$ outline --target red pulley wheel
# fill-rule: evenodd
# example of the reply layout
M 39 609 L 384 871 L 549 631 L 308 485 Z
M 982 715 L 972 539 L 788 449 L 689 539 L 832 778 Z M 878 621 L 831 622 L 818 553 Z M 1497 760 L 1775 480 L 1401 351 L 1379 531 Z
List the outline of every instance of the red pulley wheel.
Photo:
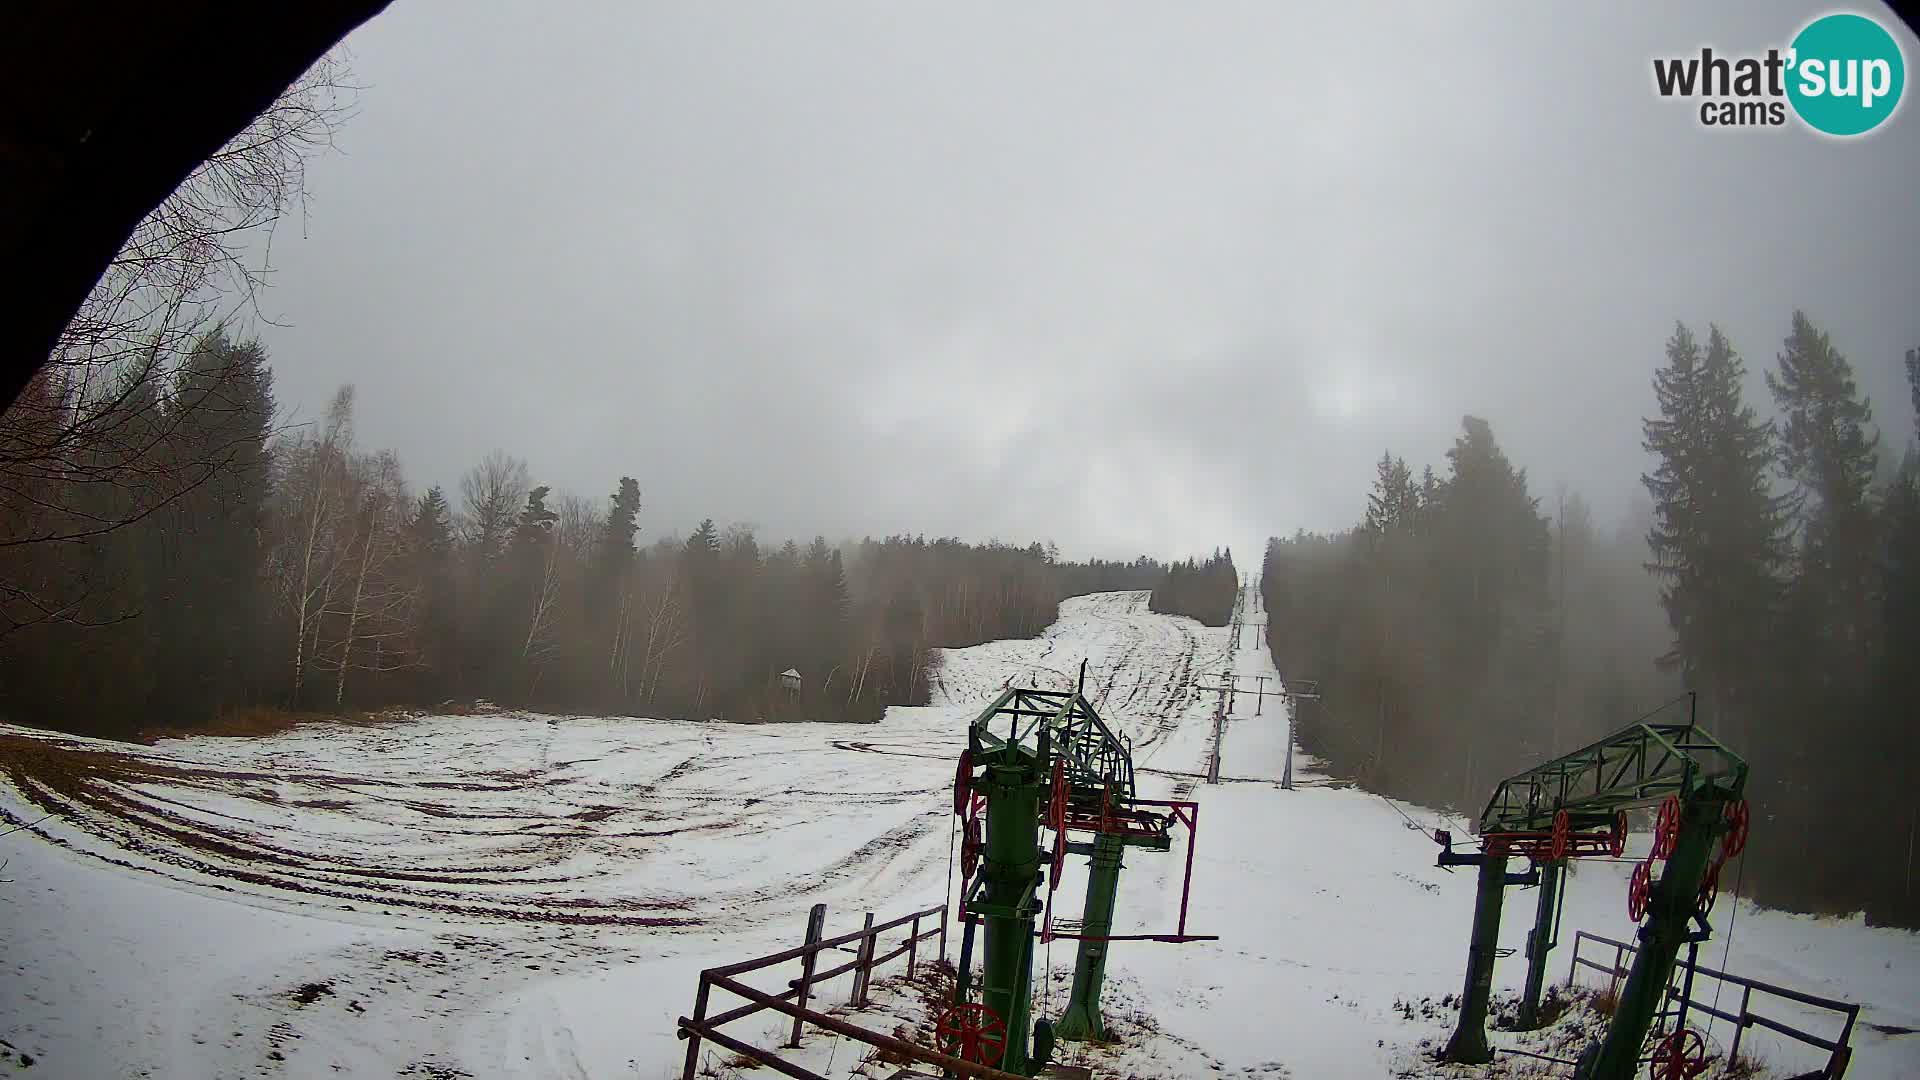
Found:
M 1669 1035 L 1655 1051 L 1651 1061 L 1651 1076 L 1656 1080 L 1689 1080 L 1705 1071 L 1707 1064 L 1705 1042 L 1699 1032 L 1690 1028 L 1684 1028 Z
M 1551 860 L 1559 861 L 1565 858 L 1569 844 L 1571 828 L 1568 810 L 1560 809 L 1554 816 L 1551 835 Z
M 1717 899 L 1719 880 L 1720 862 L 1714 862 L 1709 865 L 1702 879 L 1696 898 L 1696 911 L 1703 920 L 1709 915 Z
M 1638 924 L 1644 918 L 1649 902 L 1651 886 L 1651 860 L 1637 864 L 1630 878 L 1628 897 L 1628 909 L 1631 920 Z
M 1677 795 L 1670 795 L 1660 803 L 1656 823 L 1653 848 L 1651 855 L 1655 858 L 1666 858 L 1671 856 L 1677 843 L 1681 814 L 1681 806 Z
M 980 835 L 979 818 L 968 818 L 964 829 L 961 847 L 961 866 L 963 878 L 970 879 L 978 867 L 984 846 Z
M 1747 843 L 1749 820 L 1749 810 L 1747 801 L 1743 799 L 1729 804 L 1726 811 L 1727 829 L 1723 839 L 1722 852 L 1723 861 L 1739 856 L 1743 851 Z
M 963 750 L 958 760 L 954 789 L 953 806 L 955 815 L 965 815 L 968 806 L 972 780 L 972 758 L 970 748 Z
M 1048 824 L 1057 831 L 1065 831 L 1066 819 L 1070 790 L 1066 779 L 1064 758 L 1056 757 L 1050 800 L 1048 808 Z
M 1628 825 L 1627 814 L 1623 811 L 1618 811 L 1615 817 L 1609 839 L 1610 854 L 1615 858 L 1623 857 L 1628 831 Z
M 949 1007 L 940 1017 L 935 1026 L 939 1049 L 948 1055 L 978 1064 L 992 1066 L 999 1063 L 1004 1053 L 1006 1041 L 1006 1027 L 1001 1018 L 983 1003 L 965 1002 Z

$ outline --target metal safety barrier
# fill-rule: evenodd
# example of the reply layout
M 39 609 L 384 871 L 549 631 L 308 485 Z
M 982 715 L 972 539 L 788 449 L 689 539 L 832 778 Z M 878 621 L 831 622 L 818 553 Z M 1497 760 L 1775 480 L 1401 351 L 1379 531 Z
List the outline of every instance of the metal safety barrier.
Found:
M 1698 965 L 1680 957 L 1676 968 L 1742 988 L 1737 1011 L 1729 1012 L 1688 996 L 1676 1009 L 1695 1010 L 1733 1024 L 1736 1030 L 1727 1057 L 1735 1058 L 1748 1027 L 1760 1027 L 1827 1052 L 1829 1060 L 1817 1075 L 1824 1080 L 1838 1080 L 1844 1075 L 1851 1056 L 1850 1040 L 1861 1006 L 1857 1004 L 1819 996 Z M 1618 983 L 1629 974 L 1628 963 L 1637 946 L 1584 931 L 1577 931 L 1566 981 L 1571 986 L 1578 968 L 1587 967 L 1609 976 L 1609 994 L 1617 992 Z M 1837 1036 L 1828 1039 L 1752 1011 L 1754 994 L 1758 993 L 1837 1013 L 1844 1018 Z M 1613 949 L 1611 964 L 1580 954 L 1584 943 Z M 1667 995 L 1670 1003 L 1685 993 L 1670 986 Z
M 873 914 L 867 912 L 862 930 L 823 939 L 825 905 L 815 905 L 809 917 L 805 944 L 769 955 L 702 971 L 692 1016 L 677 1018 L 678 1036 L 689 1041 L 682 1080 L 695 1080 L 703 1039 L 797 1080 L 821 1080 L 825 1078 L 783 1058 L 777 1049 L 761 1048 L 717 1030 L 725 1025 L 769 1009 L 792 1018 L 794 1025 L 785 1049 L 799 1048 L 805 1025 L 811 1025 L 917 1062 L 932 1065 L 974 1080 L 1026 1080 L 1020 1076 L 940 1053 L 806 1007 L 815 986 L 851 972 L 854 978 L 850 1004 L 866 1006 L 873 970 L 905 955 L 907 978 L 913 980 L 919 961 L 919 944 L 937 937 L 939 960 L 946 960 L 948 908 L 943 904 L 875 924 Z M 797 960 L 801 970 L 782 993 L 769 993 L 741 982 L 737 976 Z M 843 949 L 852 944 L 856 958 L 824 971 L 816 970 L 817 958 L 822 951 Z M 716 987 L 747 1002 L 709 1017 L 710 996 Z M 881 936 L 906 926 L 905 939 L 885 954 L 879 954 Z M 934 928 L 922 931 L 922 921 L 938 920 Z

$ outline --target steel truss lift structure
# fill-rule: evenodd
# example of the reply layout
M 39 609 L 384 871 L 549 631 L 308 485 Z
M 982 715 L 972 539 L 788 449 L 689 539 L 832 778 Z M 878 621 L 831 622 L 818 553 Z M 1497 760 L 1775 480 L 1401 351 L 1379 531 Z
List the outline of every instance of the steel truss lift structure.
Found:
M 1218 939 L 1185 932 L 1198 803 L 1138 798 L 1129 742 L 1110 729 L 1078 689 L 1068 692 L 1008 688 L 973 723 L 957 766 L 953 810 L 961 819 L 961 918 L 964 925 L 955 1002 L 937 1024 L 943 1051 L 1030 1077 L 1050 1059 L 1055 1038 L 1092 1041 L 1106 1035 L 1099 1006 L 1108 944 L 1120 940 L 1188 941 Z M 1172 933 L 1115 935 L 1110 930 L 1125 849 L 1169 851 L 1176 825 L 1189 830 L 1178 927 Z M 1068 1006 L 1056 1023 L 1030 1017 L 1034 942 L 1058 938 L 1080 942 Z M 1082 919 L 1072 933 L 1056 928 L 1051 903 L 1070 853 L 1089 856 L 1091 871 Z M 976 928 L 984 928 L 982 973 L 977 989 L 970 982 Z M 1049 850 L 1039 845 L 1043 826 L 1053 834 Z
M 1563 867 L 1568 858 L 1623 855 L 1629 809 L 1659 807 L 1650 857 L 1632 871 L 1628 899 L 1629 914 L 1639 923 L 1639 948 L 1604 1040 L 1586 1047 L 1576 1070 L 1578 1080 L 1631 1080 L 1683 943 L 1695 947 L 1709 936 L 1721 865 L 1744 850 L 1749 819 L 1744 795 L 1748 764 L 1691 721 L 1682 724 L 1637 723 L 1591 745 L 1500 782 L 1479 819 L 1480 853 L 1454 853 L 1447 833 L 1435 834 L 1443 849 L 1440 866 L 1479 865 L 1479 881 L 1459 1023 L 1442 1056 L 1449 1062 L 1484 1063 L 1493 1059 L 1485 1030 L 1504 888 L 1516 881 L 1506 870 L 1509 857 L 1522 856 L 1534 863 L 1540 891 L 1535 925 L 1527 940 L 1528 969 L 1520 1016 L 1523 1027 L 1535 1023 Z M 1705 1048 L 1698 1034 L 1685 1029 L 1684 1012 L 1652 1056 L 1657 1080 L 1685 1080 L 1706 1069 Z

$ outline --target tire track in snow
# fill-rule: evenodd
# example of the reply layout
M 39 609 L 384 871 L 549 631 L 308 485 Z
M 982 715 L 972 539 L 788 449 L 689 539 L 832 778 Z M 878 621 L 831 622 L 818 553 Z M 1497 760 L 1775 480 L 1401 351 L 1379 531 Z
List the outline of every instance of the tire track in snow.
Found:
M 18 791 L 60 817 L 66 846 L 88 857 L 193 884 L 284 903 L 436 912 L 489 921 L 681 926 L 718 915 L 751 919 L 789 911 L 798 892 L 869 890 L 941 876 L 948 853 L 939 809 L 970 705 L 903 712 L 869 739 L 830 738 L 816 726 L 744 727 L 637 720 L 500 715 L 425 719 L 402 728 L 317 727 L 253 741 L 184 740 L 146 748 L 37 738 L 31 748 L 48 783 L 13 777 Z M 1042 639 L 961 649 L 941 680 L 949 698 L 1022 675 L 1072 686 L 1062 655 L 1077 648 L 1100 669 L 1102 711 L 1139 738 L 1135 758 L 1143 763 L 1184 721 L 1202 642 L 1192 627 L 1143 613 L 1141 594 L 1123 594 L 1070 605 Z M 800 869 L 808 860 L 713 862 L 767 849 L 765 840 L 822 820 L 845 821 L 822 865 Z M 688 895 L 664 892 L 647 881 L 685 881 L 688 862 L 700 868 Z M 897 761 L 880 771 L 848 761 Z

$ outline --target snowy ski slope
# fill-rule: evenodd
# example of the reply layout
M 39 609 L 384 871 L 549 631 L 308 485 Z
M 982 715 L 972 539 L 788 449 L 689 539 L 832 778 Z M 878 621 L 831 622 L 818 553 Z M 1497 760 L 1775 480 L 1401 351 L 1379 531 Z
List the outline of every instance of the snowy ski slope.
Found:
M 679 1074 L 673 1018 L 688 1009 L 698 969 L 794 944 L 810 903 L 827 903 L 831 929 L 939 902 L 950 880 L 950 784 L 965 725 L 1007 682 L 1066 689 L 1085 658 L 1090 698 L 1134 742 L 1144 795 L 1198 797 L 1202 808 L 1189 927 L 1221 942 L 1117 944 L 1110 965 L 1109 1013 L 1139 1020 L 1128 1043 L 1089 1059 L 1108 1075 L 1382 1076 L 1442 1074 L 1419 1061 L 1418 1041 L 1446 1031 L 1451 1015 L 1408 1020 L 1394 1006 L 1458 992 L 1474 881 L 1433 867 L 1434 846 L 1414 829 L 1441 816 L 1329 782 L 1296 760 L 1297 791 L 1277 787 L 1286 748 L 1284 709 L 1242 695 L 1227 727 L 1222 785 L 1204 785 L 1213 698 L 1195 688 L 1223 671 L 1274 676 L 1256 627 L 1231 651 L 1227 631 L 1148 613 L 1144 592 L 1074 598 L 1042 637 L 949 652 L 930 707 L 892 709 L 881 724 L 755 726 L 513 714 L 432 718 L 377 726 L 315 725 L 266 739 L 183 739 L 141 748 L 0 728 L 11 767 L 0 791 L 8 835 L 0 836 L 0 1070 L 42 1077 L 665 1077 Z M 1888 1029 L 1920 1028 L 1920 943 L 1914 935 L 1742 907 L 1732 929 L 1731 970 L 1874 1005 L 1862 1020 Z M 1114 932 L 1170 931 L 1176 917 L 1184 839 L 1169 854 L 1130 853 Z M 1574 875 L 1563 927 L 1627 937 L 1623 866 L 1583 864 Z M 1920 1038 L 1863 1026 L 1851 1078 L 1920 1076 Z M 1063 1005 L 1071 942 L 1042 953 L 1043 1016 Z M 859 1057 L 820 1037 L 808 1067 L 846 1076 Z M 1510 898 L 1502 944 L 1518 948 L 1531 916 L 1530 893 Z M 1077 917 L 1081 868 L 1070 867 L 1059 910 Z M 1525 964 L 1518 954 L 1499 965 L 1499 986 L 1516 989 Z M 1780 1048 L 1781 1066 L 1814 1063 L 1806 1051 Z M 1551 972 L 1564 978 L 1568 948 L 1562 945 Z M 1722 960 L 1723 936 L 1702 957 Z

